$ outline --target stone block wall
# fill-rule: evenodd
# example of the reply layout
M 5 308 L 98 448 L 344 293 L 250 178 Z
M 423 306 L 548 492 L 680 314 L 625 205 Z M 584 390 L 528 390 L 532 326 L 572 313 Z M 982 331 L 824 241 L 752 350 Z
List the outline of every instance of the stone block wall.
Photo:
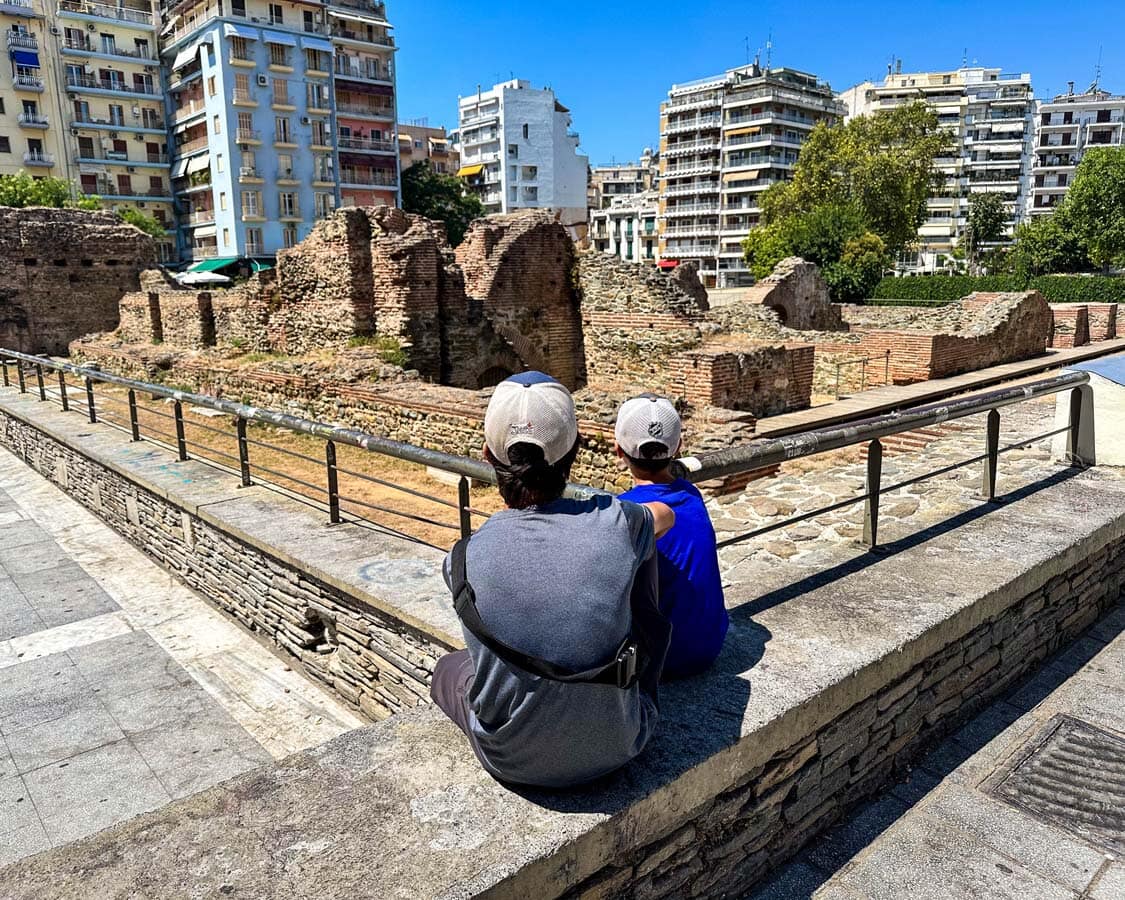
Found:
M 163 339 L 159 293 L 155 292 L 140 291 L 126 294 L 121 298 L 119 305 L 119 318 L 118 335 L 123 341 L 141 343 L 161 343 Z
M 844 330 L 838 309 L 830 302 L 828 288 L 817 266 L 798 257 L 789 257 L 779 262 L 772 273 L 747 290 L 740 301 L 740 305 L 761 305 L 773 311 L 783 326 L 802 331 L 827 331 Z
M 66 354 L 69 342 L 85 334 L 112 330 L 119 325 L 118 303 L 124 294 L 139 289 L 139 273 L 155 261 L 155 245 L 151 238 L 133 226 L 125 224 L 114 213 L 42 208 L 0 208 L 0 346 L 28 353 Z
M 200 349 L 215 345 L 215 325 L 211 292 L 177 291 L 164 294 L 159 301 L 160 321 L 164 340 L 175 346 L 190 349 Z
M 1057 348 L 1070 348 L 1087 345 L 1090 341 L 1090 331 L 1087 305 L 1075 304 L 1052 304 L 1050 308 L 1052 316 L 1050 346 Z
M 276 279 L 275 270 L 267 270 L 254 275 L 245 283 L 234 289 L 211 292 L 215 345 L 223 347 L 232 347 L 261 352 L 270 350 L 275 344 L 271 327 L 271 318 L 276 296 Z
M 1087 304 L 1087 311 L 1089 338 L 1091 342 L 1097 342 L 1114 339 L 1118 332 L 1118 305 L 1110 303 L 1102 304 Z
M 434 637 L 393 618 L 356 597 L 307 574 L 280 555 L 268 553 L 186 511 L 175 499 L 154 494 L 112 469 L 76 451 L 18 419 L 0 414 L 0 444 L 19 456 L 196 591 L 253 632 L 270 641 L 307 675 L 317 680 L 371 719 L 382 719 L 401 709 L 429 702 L 428 685 L 437 659 L 451 648 Z
M 671 381 L 672 392 L 697 407 L 711 406 L 734 410 L 749 411 L 760 417 L 808 407 L 812 388 L 815 348 L 811 345 L 763 345 L 734 348 L 707 347 L 681 354 L 670 361 L 666 376 L 672 378 L 674 373 L 678 374 L 679 382 Z
M 759 766 L 741 774 L 737 784 L 705 802 L 674 830 L 642 847 L 622 852 L 619 858 L 565 895 L 566 900 L 592 900 L 611 897 L 629 900 L 694 897 L 715 898 L 741 896 L 770 870 L 788 859 L 813 836 L 831 825 L 853 804 L 869 798 L 890 781 L 905 775 L 918 754 L 1032 671 L 1051 654 L 1073 641 L 1121 598 L 1125 579 L 1125 541 L 1117 540 L 1010 604 L 1000 613 L 929 655 L 919 664 Z

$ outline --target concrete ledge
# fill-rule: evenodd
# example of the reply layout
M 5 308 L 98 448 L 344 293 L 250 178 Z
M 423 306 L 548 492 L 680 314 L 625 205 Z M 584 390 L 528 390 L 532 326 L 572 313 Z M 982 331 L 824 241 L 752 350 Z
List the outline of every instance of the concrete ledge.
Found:
M 1010 497 L 998 511 L 968 516 L 891 545 L 887 556 L 859 554 L 794 584 L 784 567 L 766 571 L 750 562 L 734 567 L 728 592 L 735 628 L 715 671 L 662 692 L 662 727 L 640 760 L 588 790 L 564 794 L 512 793 L 482 774 L 459 733 L 430 708 L 414 709 L 75 844 L 8 867 L 0 876 L 10 897 L 242 896 L 288 898 L 329 892 L 342 897 L 652 897 L 736 895 L 840 814 L 845 805 L 872 793 L 924 746 L 1077 635 L 1120 598 L 1125 561 L 1125 482 L 1111 472 L 1058 469 L 1041 482 Z M 57 414 L 22 400 L 18 421 L 6 395 L 0 401 L 0 442 L 15 421 L 59 428 Z M 68 438 L 89 454 L 85 437 Z

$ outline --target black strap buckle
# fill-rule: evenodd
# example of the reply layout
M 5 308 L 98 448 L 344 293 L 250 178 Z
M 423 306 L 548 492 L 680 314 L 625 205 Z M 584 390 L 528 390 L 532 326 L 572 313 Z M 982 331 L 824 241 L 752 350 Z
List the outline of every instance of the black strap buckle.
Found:
M 622 689 L 629 689 L 637 679 L 637 661 L 638 655 L 636 643 L 630 642 L 623 647 L 619 653 L 616 662 L 616 668 L 617 686 Z

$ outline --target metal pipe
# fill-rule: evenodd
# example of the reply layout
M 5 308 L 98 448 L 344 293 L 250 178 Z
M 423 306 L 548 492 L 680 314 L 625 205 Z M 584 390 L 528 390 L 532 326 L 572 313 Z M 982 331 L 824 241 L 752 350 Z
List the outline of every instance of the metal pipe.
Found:
M 181 401 L 177 400 L 173 404 L 178 457 L 180 461 L 186 461 L 188 457 L 185 434 L 182 405 Z
M 40 401 L 46 401 L 46 396 L 42 365 L 41 363 L 36 363 L 35 366 L 38 392 Z
M 97 423 L 97 415 L 94 401 L 93 380 L 89 375 L 84 375 L 85 386 L 88 411 L 88 419 L 90 423 Z
M 982 480 L 982 496 L 988 501 L 995 501 L 997 471 L 999 451 L 1000 417 L 998 410 L 994 409 L 989 411 L 986 426 L 986 448 Z
M 246 487 L 251 486 L 251 474 L 247 439 L 246 428 L 246 420 L 241 417 L 236 417 L 236 429 L 238 452 L 240 466 L 241 486 Z
M 128 392 L 128 404 L 130 423 L 131 437 L 133 441 L 140 441 L 140 437 L 138 413 L 136 399 L 136 394 L 135 390 L 131 388 Z
M 880 440 L 876 438 L 869 443 L 867 460 L 865 489 L 866 493 L 863 529 L 863 542 L 870 549 L 874 550 L 878 545 L 878 520 L 881 491 L 882 456 L 882 445 Z
M 682 475 L 695 483 L 779 464 L 791 460 L 945 422 L 1062 391 L 1088 383 L 1089 375 L 1084 372 L 1067 372 L 1027 385 L 1002 389 L 975 396 L 949 400 L 924 406 L 777 438 L 753 441 L 697 458 L 688 456 L 680 460 Z

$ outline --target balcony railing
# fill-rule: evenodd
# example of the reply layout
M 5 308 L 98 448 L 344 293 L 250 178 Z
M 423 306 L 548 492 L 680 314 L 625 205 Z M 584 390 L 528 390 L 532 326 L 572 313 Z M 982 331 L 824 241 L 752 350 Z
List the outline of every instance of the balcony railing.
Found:
M 261 141 L 261 132 L 257 130 L 238 127 L 236 130 L 236 142 L 240 143 L 244 142 Z
M 25 165 L 50 167 L 54 165 L 54 160 L 53 155 L 40 151 L 28 151 L 23 154 L 23 161 Z
M 155 24 L 150 10 L 114 6 L 83 0 L 59 0 L 58 9 L 60 13 L 70 13 L 120 21 L 124 21 L 151 26 Z
M 354 136 L 345 137 L 340 135 L 337 140 L 337 144 L 340 149 L 381 152 L 397 152 L 397 148 L 394 142 Z
M 336 76 L 348 79 L 355 79 L 369 81 L 392 82 L 392 74 L 389 69 L 381 75 L 377 67 L 364 67 L 346 64 L 338 57 L 334 69 Z
M 348 187 L 387 187 L 392 188 L 397 187 L 397 180 L 394 174 L 385 175 L 377 173 L 343 169 L 339 179 L 341 185 Z
M 217 257 L 218 253 L 218 249 L 216 245 L 203 245 L 190 248 L 191 258 L 195 260 L 211 258 Z
M 243 166 L 239 168 L 239 178 L 260 178 L 259 171 L 256 167 L 250 166 Z
M 232 93 L 232 98 L 235 103 L 255 103 L 255 97 L 252 91 L 235 88 Z M 201 109 L 203 105 L 201 101 L 200 105 Z
M 211 209 L 191 211 L 188 215 L 188 222 L 193 225 L 213 223 L 215 220 L 215 211 Z
M 382 105 L 362 104 L 337 101 L 337 112 L 353 115 L 368 116 L 383 118 L 394 118 L 394 109 L 393 105 Z
M 673 217 L 687 215 L 695 215 L 718 214 L 721 208 L 716 204 L 685 204 L 681 205 L 667 207 L 664 213 L 665 217 Z
M 122 80 L 102 79 L 89 75 L 80 75 L 69 74 L 66 81 L 68 88 L 90 90 L 101 90 L 155 97 L 160 96 L 155 84 L 128 84 Z
M 13 31 L 6 31 L 8 48 L 25 48 L 35 50 L 39 49 L 36 36 L 32 34 Z
M 662 192 L 666 196 L 680 196 L 696 194 L 706 194 L 719 193 L 721 187 L 719 183 L 714 181 L 694 181 L 683 184 L 667 185 Z
M 205 102 L 202 97 L 189 99 L 185 99 L 181 97 L 180 105 L 173 110 L 173 121 L 177 122 L 191 117 L 204 111 L 205 107 Z
M 694 153 L 716 151 L 720 148 L 720 140 L 717 138 L 676 143 L 667 145 L 664 153 L 669 156 Z
M 208 138 L 205 136 L 186 141 L 177 146 L 177 151 L 182 154 L 189 153 L 202 149 L 208 148 Z
M 289 207 L 280 209 L 279 214 L 279 218 L 284 219 L 301 219 L 301 213 L 299 205 L 293 205 Z
M 666 133 L 670 134 L 674 133 L 697 130 L 708 128 L 717 128 L 721 126 L 722 122 L 722 117 L 718 114 L 713 115 L 699 116 L 689 119 L 683 119 L 676 121 L 670 121 L 666 127 Z
M 44 91 L 44 83 L 42 78 L 21 74 L 16 74 L 13 78 L 14 87 L 18 90 L 30 90 L 40 92 Z
M 345 39 L 369 43 L 380 46 L 395 47 L 393 35 L 380 35 L 376 34 L 370 37 L 366 32 L 355 31 L 339 24 L 333 24 L 330 30 L 331 35 Z
M 697 244 L 675 247 L 669 247 L 664 251 L 662 255 L 667 258 L 682 258 L 694 256 L 715 256 L 718 251 L 717 244 Z
M 700 94 L 690 94 L 680 97 L 673 98 L 668 101 L 668 109 L 675 109 L 710 106 L 716 106 L 720 105 L 722 98 L 722 94 L 717 91 Z
M 144 52 L 137 49 L 128 49 L 114 45 L 108 46 L 96 44 L 87 37 L 67 37 L 64 42 L 65 49 L 82 52 L 95 53 L 108 56 L 142 60 L 148 62 L 157 62 L 157 56 L 151 51 Z
M 22 127 L 29 128 L 40 128 L 45 129 L 49 127 L 49 122 L 48 117 L 37 113 L 20 113 L 17 117 L 18 124 Z
M 374 15 L 385 18 L 386 14 L 386 10 L 385 3 L 380 0 L 328 0 L 328 5 L 336 7 L 341 7 L 374 14 Z

